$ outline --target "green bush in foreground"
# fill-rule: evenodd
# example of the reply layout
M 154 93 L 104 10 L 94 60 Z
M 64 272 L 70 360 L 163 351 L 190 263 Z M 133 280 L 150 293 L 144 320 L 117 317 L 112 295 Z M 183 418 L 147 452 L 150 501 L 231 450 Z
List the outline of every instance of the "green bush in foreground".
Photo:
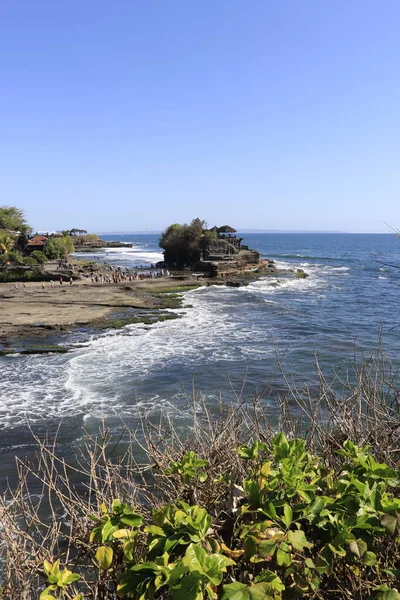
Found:
M 259 441 L 238 447 L 237 454 L 245 466 L 245 476 L 241 486 L 233 484 L 230 473 L 220 475 L 231 494 L 226 509 L 213 518 L 205 508 L 180 500 L 169 502 L 153 510 L 151 518 L 139 506 L 133 507 L 115 499 L 110 506 L 102 505 L 99 514 L 88 515 L 93 524 L 82 543 L 86 564 L 91 563 L 98 569 L 97 586 L 88 596 L 80 594 L 79 577 L 84 576 L 85 560 L 75 569 L 70 564 L 61 569 L 59 562 L 43 564 L 48 586 L 40 595 L 40 600 L 99 598 L 114 598 L 192 600 L 212 599 L 231 600 L 280 600 L 303 598 L 400 600 L 400 594 L 396 588 L 400 579 L 400 500 L 396 495 L 399 484 L 399 473 L 374 459 L 367 447 L 358 447 L 348 439 L 336 453 L 339 462 L 335 468 L 308 451 L 303 439 L 288 439 L 280 432 L 268 443 Z M 209 462 L 188 451 L 180 460 L 173 461 L 164 474 L 183 486 L 187 498 L 193 489 L 213 484 Z

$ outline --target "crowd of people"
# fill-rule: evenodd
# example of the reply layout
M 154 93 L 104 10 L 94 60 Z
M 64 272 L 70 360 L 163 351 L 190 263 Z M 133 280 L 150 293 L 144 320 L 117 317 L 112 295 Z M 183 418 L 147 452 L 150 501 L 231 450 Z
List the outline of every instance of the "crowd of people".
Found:
M 114 283 L 129 282 L 146 279 L 157 279 L 163 277 L 170 277 L 170 272 L 166 269 L 157 269 L 152 265 L 151 269 L 139 270 L 123 269 L 120 267 L 114 267 L 110 265 L 103 270 L 92 270 L 90 274 L 86 274 L 83 276 L 91 278 L 92 283 Z
M 124 282 L 129 282 L 141 280 L 156 279 L 170 276 L 169 270 L 165 268 L 157 268 L 152 264 L 150 269 L 143 269 L 141 265 L 138 269 L 124 269 L 120 267 L 114 267 L 110 265 L 100 268 L 96 265 L 91 265 L 87 272 L 80 270 L 80 274 L 86 279 L 91 279 L 92 284 L 116 284 Z M 74 265 L 68 265 L 72 275 L 66 277 L 61 275 L 57 278 L 57 282 L 61 285 L 65 284 L 73 285 L 73 276 L 77 274 Z M 55 284 L 55 280 L 41 281 L 42 290 L 48 285 L 53 288 Z M 18 283 L 14 283 L 10 291 L 18 291 L 19 287 Z M 22 288 L 26 289 L 26 282 L 22 282 Z M 57 266 L 61 269 L 61 263 Z

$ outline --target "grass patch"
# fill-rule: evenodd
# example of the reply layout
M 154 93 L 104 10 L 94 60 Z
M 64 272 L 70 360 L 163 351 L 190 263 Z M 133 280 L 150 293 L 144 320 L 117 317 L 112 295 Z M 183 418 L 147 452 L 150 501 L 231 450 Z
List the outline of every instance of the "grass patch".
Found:
M 34 354 L 57 353 L 66 353 L 69 351 L 68 348 L 62 346 L 56 345 L 50 345 L 48 346 L 43 346 L 30 348 L 21 350 L 20 353 L 25 355 Z
M 120 316 L 108 318 L 98 322 L 94 325 L 98 329 L 121 329 L 127 325 L 136 324 L 141 324 L 152 325 L 158 322 L 179 318 L 179 315 L 169 313 L 165 314 L 159 313 L 161 314 L 147 314 Z
M 151 294 L 151 297 L 160 300 L 159 305 L 157 308 L 162 309 L 170 308 L 173 309 L 181 308 L 183 299 L 181 294 L 176 293 L 155 293 Z
M 30 355 L 36 354 L 59 353 L 66 353 L 70 350 L 65 347 L 57 345 L 45 345 L 47 346 L 42 346 L 20 349 L 14 349 L 0 350 L 0 356 L 15 354 Z

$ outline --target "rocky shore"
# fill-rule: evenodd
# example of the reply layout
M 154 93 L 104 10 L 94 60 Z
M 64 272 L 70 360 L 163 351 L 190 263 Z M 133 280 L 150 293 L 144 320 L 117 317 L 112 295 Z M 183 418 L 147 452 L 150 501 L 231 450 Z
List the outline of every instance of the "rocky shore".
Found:
M 203 285 L 225 285 L 237 287 L 246 285 L 262 277 L 308 277 L 303 271 L 278 270 L 272 261 L 261 261 L 257 267 L 231 268 L 226 265 L 217 277 L 207 278 L 204 273 L 176 272 L 172 277 L 126 281 L 116 284 L 97 284 L 82 275 L 85 261 L 81 261 L 78 275 L 70 284 L 68 280 L 59 284 L 59 273 L 54 273 L 54 288 L 48 281 L 49 273 L 46 273 L 46 282 L 43 287 L 42 282 L 33 281 L 17 285 L 17 290 L 12 283 L 0 283 L 0 354 L 18 351 L 22 341 L 29 339 L 34 341 L 25 349 L 28 353 L 35 348 L 40 352 L 64 351 L 63 346 L 54 345 L 54 336 L 71 331 L 77 328 L 89 328 L 97 330 L 122 327 L 134 323 L 152 324 L 158 321 L 179 317 L 176 313 L 167 310 L 180 308 L 182 299 L 181 293 Z
M 109 241 L 102 240 L 97 238 L 97 240 L 85 241 L 84 243 L 75 245 L 75 252 L 92 252 L 106 248 L 132 248 L 133 244 L 129 242 Z
M 0 300 L 2 309 L 0 313 L 0 343 L 7 346 L 11 337 L 46 337 L 52 333 L 72 330 L 74 327 L 92 325 L 99 328 L 112 325 L 111 315 L 116 312 L 120 313 L 128 309 L 140 311 L 157 311 L 178 307 L 179 303 L 172 293 L 176 287 L 181 291 L 192 289 L 198 285 L 190 278 L 179 280 L 179 288 L 169 279 L 148 280 L 133 282 L 125 282 L 115 285 L 92 284 L 89 280 L 77 279 L 71 285 L 65 281 L 61 286 L 57 280 L 53 288 L 47 282 L 44 290 L 40 282 L 28 282 L 24 289 L 20 283 L 16 291 L 11 284 L 0 284 Z M 124 321 L 135 322 L 136 315 L 132 314 Z

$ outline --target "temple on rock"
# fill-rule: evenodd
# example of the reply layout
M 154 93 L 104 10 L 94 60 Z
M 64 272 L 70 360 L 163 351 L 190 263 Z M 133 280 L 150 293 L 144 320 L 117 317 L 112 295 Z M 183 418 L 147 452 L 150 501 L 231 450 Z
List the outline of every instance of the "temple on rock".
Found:
M 249 249 L 248 246 L 242 244 L 242 238 L 236 235 L 237 231 L 232 227 L 228 225 L 224 225 L 220 227 L 215 226 L 208 231 L 216 233 L 215 239 L 211 239 L 203 251 L 202 262 L 227 262 L 234 266 L 232 263 L 240 267 L 249 264 L 257 265 L 259 263 L 260 255 L 256 250 Z
M 195 218 L 190 224 L 181 225 L 177 223 L 169 226 L 160 238 L 160 245 L 164 250 L 164 263 L 168 268 L 177 269 L 189 269 L 211 277 L 246 270 L 258 268 L 260 264 L 260 254 L 242 243 L 243 238 L 238 236 L 236 229 L 229 225 L 215 226 L 209 229 L 205 227 L 205 222 Z

